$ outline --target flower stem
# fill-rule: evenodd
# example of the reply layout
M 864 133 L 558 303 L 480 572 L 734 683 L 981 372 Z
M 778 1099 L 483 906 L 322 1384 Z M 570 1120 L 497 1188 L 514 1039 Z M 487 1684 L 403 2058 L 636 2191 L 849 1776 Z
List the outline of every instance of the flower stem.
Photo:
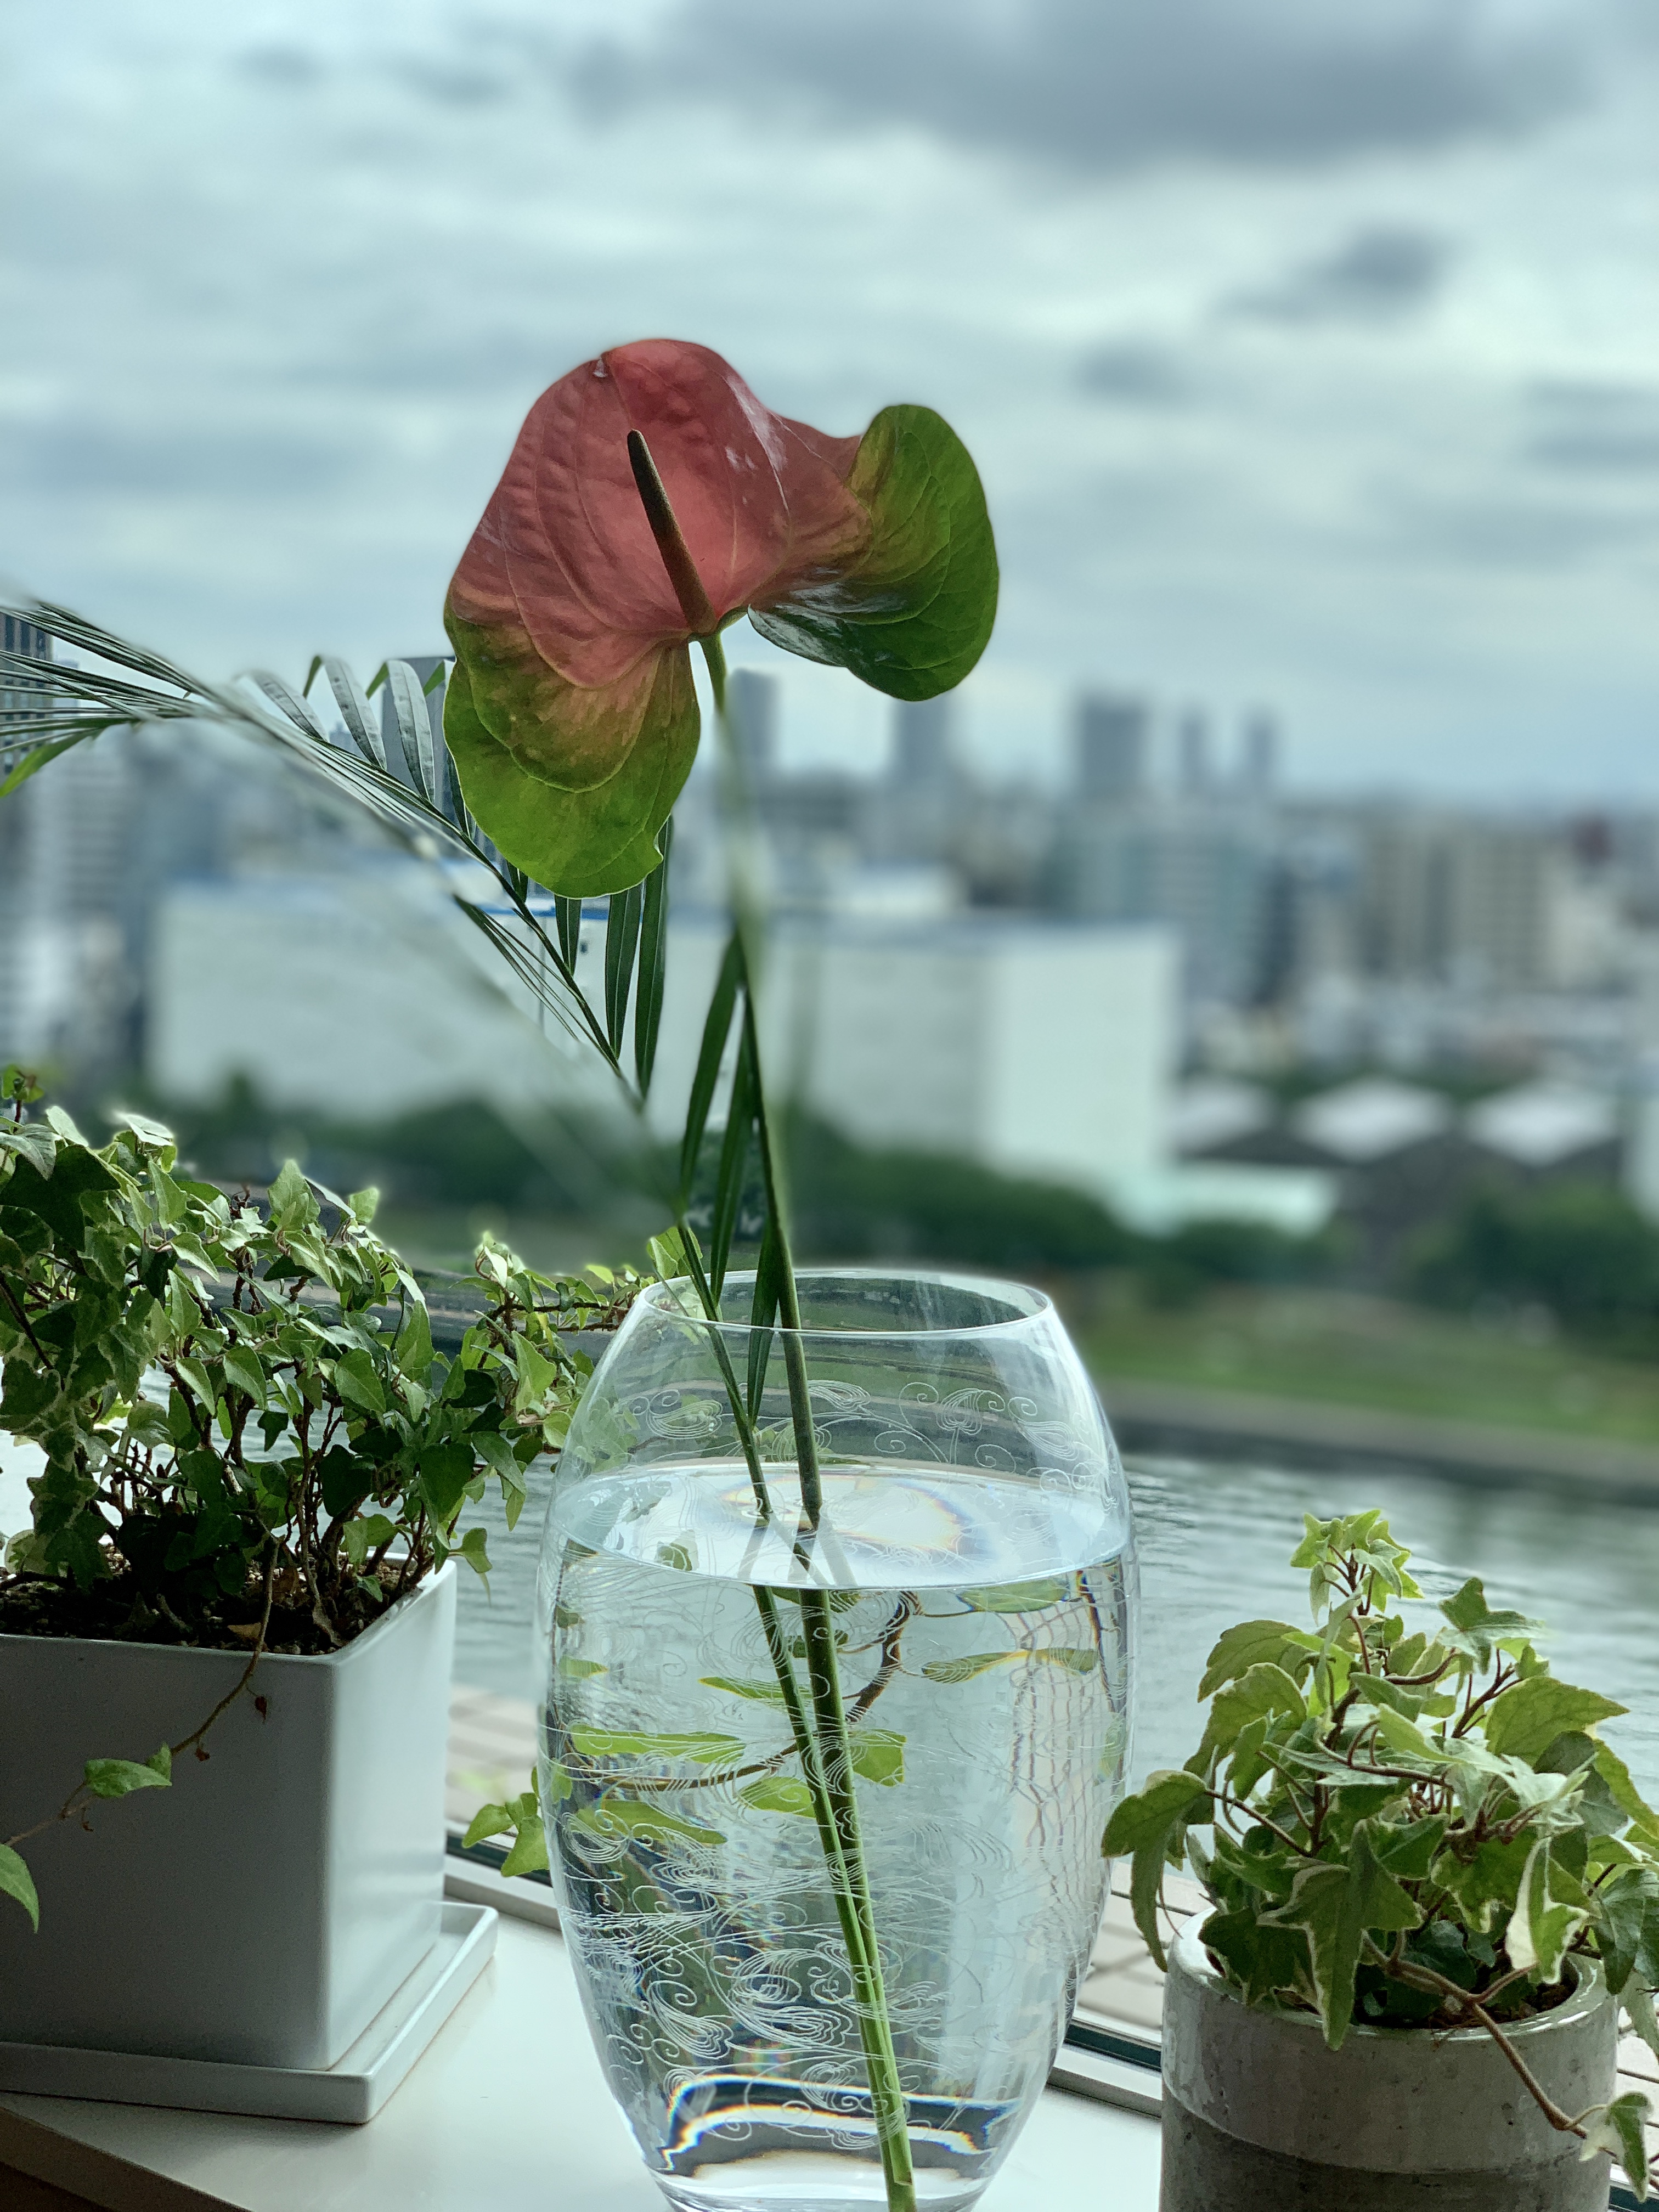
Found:
M 804 1711 L 770 1591 L 757 1585 L 755 1594 L 817 1823 L 834 1902 L 847 1950 L 874 2124 L 883 2165 L 888 2212 L 915 2212 L 915 2194 L 904 2097 L 892 2035 L 857 1802 L 848 1726 L 841 1689 L 833 1613 L 826 1590 L 807 1588 L 799 1593 L 812 1718 Z M 733 854 L 732 905 L 744 963 L 744 1022 L 755 1072 L 754 1109 L 769 1218 L 778 1251 L 780 1320 L 804 1523 L 816 1533 L 823 1516 L 822 1480 L 781 1161 L 773 1140 L 756 1026 L 755 988 L 762 933 L 759 904 L 740 849 Z M 698 639 L 708 665 L 720 741 L 727 815 L 736 842 L 744 839 L 750 817 L 739 746 L 726 708 L 725 656 L 718 635 Z M 742 1435 L 748 1411 L 733 1391 L 732 1401 Z

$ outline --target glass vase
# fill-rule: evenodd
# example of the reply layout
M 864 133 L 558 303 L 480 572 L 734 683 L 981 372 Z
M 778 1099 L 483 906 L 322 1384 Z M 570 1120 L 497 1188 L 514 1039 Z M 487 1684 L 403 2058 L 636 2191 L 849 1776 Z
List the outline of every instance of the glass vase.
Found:
M 540 1562 L 538 1608 L 546 1669 L 539 1778 L 554 1880 L 587 2015 L 606 2074 L 652 2174 L 682 2212 L 844 2212 L 906 2201 L 894 2170 L 905 2165 L 914 2203 L 957 2212 L 983 2192 L 1041 2092 L 1087 1963 L 1105 1896 L 1100 1838 L 1126 1772 L 1134 1571 L 1127 1488 L 1096 1395 L 1048 1300 L 1022 1287 L 946 1275 L 803 1273 L 799 1333 L 748 1327 L 753 1278 L 729 1278 L 718 1323 L 703 1319 L 685 1284 L 658 1285 L 641 1298 L 596 1371 L 559 1462 Z M 797 1466 L 795 1415 L 810 1401 L 816 1470 Z

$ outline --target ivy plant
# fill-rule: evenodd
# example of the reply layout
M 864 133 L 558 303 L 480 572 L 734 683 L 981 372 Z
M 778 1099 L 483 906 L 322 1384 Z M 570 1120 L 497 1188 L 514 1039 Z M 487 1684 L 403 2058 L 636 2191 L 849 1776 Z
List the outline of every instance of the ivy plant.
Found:
M 1247 2002 L 1315 2013 L 1329 2047 L 1339 2048 L 1354 2023 L 1386 2029 L 1482 2027 L 1497 2040 L 1553 2125 L 1583 2137 L 1584 2156 L 1611 2150 L 1645 2200 L 1647 2099 L 1635 2092 L 1582 2114 L 1562 2112 L 1532 2076 L 1506 2029 L 1565 1999 L 1574 1957 L 1596 1960 L 1630 2027 L 1659 2053 L 1659 1820 L 1597 1728 L 1626 1708 L 1558 1679 L 1534 1645 L 1541 1625 L 1490 1604 L 1479 1579 L 1470 1579 L 1425 1622 L 1407 1617 L 1423 1595 L 1380 1512 L 1312 1518 L 1291 1564 L 1310 1574 L 1312 1628 L 1256 1619 L 1230 1627 L 1212 1650 L 1198 1692 L 1210 1705 L 1201 1743 L 1183 1769 L 1157 1773 L 1113 1812 L 1102 1849 L 1132 1858 L 1131 1899 L 1136 1923 L 1160 1967 L 1166 1963 L 1158 1919 L 1165 1869 L 1191 1869 L 1212 1905 L 1200 1936 L 1223 1980 Z
M 19 1070 L 6 1070 L 0 1119 L 0 1430 L 41 1449 L 29 1525 L 9 1537 L 0 1572 L 0 1627 L 239 1650 L 323 1652 L 342 1646 L 452 1554 L 487 1577 L 486 1529 L 462 1520 L 493 1481 L 512 1526 L 524 1502 L 530 1462 L 562 1441 L 592 1363 L 570 1336 L 617 1325 L 643 1279 L 631 1271 L 556 1279 L 540 1274 L 487 1236 L 464 1283 L 480 1309 L 453 1358 L 435 1350 L 424 1296 L 404 1262 L 373 1232 L 374 1190 L 338 1197 L 288 1161 L 264 1197 L 228 1194 L 183 1171 L 167 1129 L 131 1114 L 109 1144 L 94 1147 L 59 1107 L 31 1115 L 39 1091 Z M 167 1783 L 175 1745 L 149 1761 L 92 1760 L 73 1804 Z M 0 1887 L 36 1909 L 13 1838 L 0 1865 Z

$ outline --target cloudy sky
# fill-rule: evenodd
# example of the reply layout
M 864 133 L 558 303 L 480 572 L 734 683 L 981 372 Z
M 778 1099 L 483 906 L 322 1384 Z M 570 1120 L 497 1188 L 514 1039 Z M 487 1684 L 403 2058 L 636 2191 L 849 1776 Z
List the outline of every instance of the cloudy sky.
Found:
M 358 659 L 435 648 L 447 578 L 537 391 L 603 344 L 657 333 L 696 337 L 727 353 L 770 405 L 844 434 L 897 398 L 936 404 L 968 439 L 987 480 L 1005 568 L 999 635 L 960 702 L 966 742 L 1006 772 L 1055 773 L 1074 690 L 1092 683 L 1211 707 L 1223 729 L 1257 702 L 1279 710 L 1297 781 L 1498 794 L 1659 795 L 1659 40 L 1644 0 L 0 0 L 0 572 L 221 673 L 252 661 L 291 671 L 321 647 Z M 851 679 L 786 662 L 756 641 L 743 656 L 786 668 L 788 731 L 798 753 L 874 764 L 885 714 Z

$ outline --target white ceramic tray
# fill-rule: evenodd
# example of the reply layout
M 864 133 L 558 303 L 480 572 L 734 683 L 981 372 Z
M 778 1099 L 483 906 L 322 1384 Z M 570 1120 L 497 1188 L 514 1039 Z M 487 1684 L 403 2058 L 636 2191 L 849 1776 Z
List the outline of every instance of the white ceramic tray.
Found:
M 489 1960 L 495 1948 L 498 1913 L 486 1905 L 445 1899 L 438 1940 L 426 1958 L 335 2066 L 325 2070 L 290 2070 L 45 2045 L 0 2042 L 0 2090 L 200 2111 L 362 2124 L 373 2118 L 402 2082 Z

